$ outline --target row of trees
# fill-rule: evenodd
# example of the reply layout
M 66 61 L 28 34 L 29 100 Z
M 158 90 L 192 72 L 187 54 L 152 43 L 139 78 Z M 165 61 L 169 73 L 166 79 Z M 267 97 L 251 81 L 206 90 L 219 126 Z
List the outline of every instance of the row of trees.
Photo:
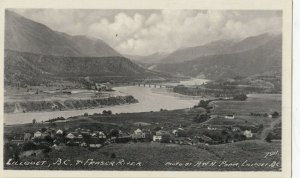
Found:
M 112 115 L 112 111 L 110 110 L 103 110 L 102 113 L 104 115 Z M 89 114 L 88 113 L 84 113 L 84 116 L 89 116 Z

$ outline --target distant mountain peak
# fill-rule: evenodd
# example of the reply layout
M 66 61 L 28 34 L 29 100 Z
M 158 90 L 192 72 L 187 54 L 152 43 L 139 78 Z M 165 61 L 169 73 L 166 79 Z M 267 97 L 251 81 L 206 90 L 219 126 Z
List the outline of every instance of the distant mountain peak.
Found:
M 58 56 L 81 57 L 102 57 L 117 56 L 121 56 L 118 52 L 111 47 L 102 40 L 95 38 L 89 37 L 82 35 L 73 36 L 62 32 L 58 32 L 51 29 L 45 25 L 31 20 L 24 17 L 12 11 L 6 10 L 5 13 L 5 49 L 8 49 L 16 51 Z

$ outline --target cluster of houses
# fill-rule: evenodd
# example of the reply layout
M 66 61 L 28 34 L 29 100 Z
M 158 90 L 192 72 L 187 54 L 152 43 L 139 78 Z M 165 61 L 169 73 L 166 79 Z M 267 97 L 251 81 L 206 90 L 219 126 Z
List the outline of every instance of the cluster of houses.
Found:
M 225 126 L 217 125 L 209 125 L 205 126 L 206 129 L 211 132 L 216 131 L 226 131 L 234 133 L 239 133 L 244 136 L 248 139 L 254 138 L 253 137 L 254 135 L 252 131 L 250 130 L 252 129 L 247 129 L 243 130 L 239 127 L 235 126 L 228 128 L 223 127 Z
M 59 129 L 44 128 L 33 133 L 27 132 L 19 134 L 15 134 L 11 139 L 11 142 L 13 142 L 21 144 L 30 141 L 38 145 L 41 143 L 47 143 L 47 145 L 52 147 L 56 149 L 60 149 L 65 146 L 76 146 L 94 148 L 99 148 L 105 145 L 116 143 L 139 142 L 150 142 L 171 143 L 184 145 L 209 144 L 213 144 L 226 143 L 212 138 L 207 135 L 199 135 L 191 137 L 188 136 L 186 131 L 180 127 L 171 132 L 161 129 L 156 131 L 152 131 L 149 129 L 142 129 L 138 128 L 131 133 L 125 132 L 118 129 L 111 130 L 109 133 L 99 130 L 98 131 L 78 128 L 73 131 L 70 131 Z M 247 138 L 253 138 L 253 133 L 249 130 L 242 131 L 238 128 L 233 127 L 232 131 L 241 133 Z M 212 126 L 208 126 L 207 129 L 213 131 L 219 129 Z
M 250 116 L 261 117 L 276 118 L 279 116 L 279 113 L 275 111 L 276 112 L 270 113 L 255 113 L 251 112 L 250 115 Z M 226 119 L 235 119 L 235 115 L 234 113 L 232 114 L 228 114 L 223 117 Z
M 90 86 L 92 90 L 105 91 L 110 91 L 112 89 L 112 85 L 108 82 L 104 83 L 93 83 L 95 84 Z
M 10 140 L 12 143 L 16 143 L 21 144 L 30 141 L 34 143 L 47 143 L 55 148 L 57 148 L 62 145 L 65 146 L 77 146 L 95 148 L 99 148 L 105 145 L 113 143 L 126 143 L 131 141 L 136 142 L 148 142 L 152 141 L 157 142 L 169 142 L 171 134 L 167 131 L 159 130 L 154 133 L 149 130 L 151 129 L 137 129 L 133 131 L 133 133 L 124 132 L 118 129 L 112 130 L 108 134 L 103 131 L 93 131 L 88 129 L 84 129 L 78 128 L 73 131 L 65 131 L 61 129 L 53 129 L 49 128 L 49 129 L 44 128 L 34 132 L 30 132 L 18 133 L 13 135 Z
M 279 116 L 279 113 L 275 111 L 276 112 L 270 113 L 255 113 L 251 112 L 250 115 L 251 116 L 261 117 L 276 118 Z

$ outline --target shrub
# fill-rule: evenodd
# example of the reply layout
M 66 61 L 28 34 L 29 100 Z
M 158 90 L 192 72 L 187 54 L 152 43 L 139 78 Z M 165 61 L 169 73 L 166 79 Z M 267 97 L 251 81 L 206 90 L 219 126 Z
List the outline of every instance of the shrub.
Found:
M 279 113 L 275 111 L 276 112 L 272 113 L 272 118 L 276 118 L 279 117 Z
M 239 95 L 235 95 L 234 94 L 233 99 L 236 100 L 244 101 L 248 98 L 246 94 L 237 94 Z
M 273 137 L 272 133 L 269 133 L 265 139 L 265 141 L 269 142 L 269 144 L 272 140 L 272 136 Z
M 199 123 L 207 121 L 210 117 L 208 114 L 201 114 L 199 115 L 198 115 L 195 117 L 193 119 L 194 122 Z
M 32 150 L 36 150 L 37 148 L 37 146 L 31 142 L 28 142 L 24 143 L 24 144 L 22 148 L 23 151 Z
M 116 158 L 116 154 L 114 153 L 112 153 L 111 156 L 111 158 Z
M 203 100 L 200 100 L 197 106 L 197 107 L 201 107 L 206 109 L 207 108 L 210 101 L 211 100 L 205 100 L 207 101 Z

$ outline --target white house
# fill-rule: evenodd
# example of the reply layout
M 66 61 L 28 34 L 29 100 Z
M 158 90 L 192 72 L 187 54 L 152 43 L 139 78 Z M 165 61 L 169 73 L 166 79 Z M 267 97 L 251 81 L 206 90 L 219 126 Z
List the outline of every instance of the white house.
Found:
M 146 134 L 145 134 L 143 130 L 142 132 L 142 130 L 138 128 L 138 129 L 135 130 L 132 135 L 131 134 L 132 139 L 142 139 L 146 138 Z
M 106 136 L 101 130 L 99 133 L 99 138 L 106 138 Z
M 139 128 L 135 130 L 134 133 L 135 134 L 139 135 L 143 133 L 141 129 L 140 130 Z
M 235 117 L 235 115 L 231 114 L 226 115 L 224 118 L 227 119 L 234 119 Z
M 153 141 L 161 141 L 162 139 L 162 135 L 153 135 Z
M 184 130 L 184 129 L 180 127 L 176 130 L 173 130 L 172 132 L 175 136 L 180 137 L 185 135 Z
M 209 130 L 217 130 L 217 128 L 209 126 L 206 128 Z
M 93 148 L 100 148 L 102 145 L 98 143 L 93 143 L 88 145 L 90 146 L 88 147 Z
M 77 138 L 82 139 L 83 138 L 82 134 L 78 134 Z
M 253 132 L 252 134 L 251 130 L 245 130 L 243 134 L 244 135 L 248 138 L 252 138 L 253 136 Z
M 38 131 L 34 133 L 34 137 L 36 138 L 40 138 L 42 136 L 42 132 Z
M 159 130 L 159 132 L 158 130 L 154 136 L 153 134 L 153 141 L 164 142 L 168 142 L 170 138 L 170 136 L 169 132 L 161 130 Z
M 174 130 L 171 132 L 175 135 L 177 135 L 178 131 L 179 130 Z
M 87 147 L 87 144 L 84 142 L 83 142 L 79 145 L 82 147 Z
M 60 134 L 59 135 L 63 134 L 63 131 L 60 129 L 56 131 L 56 134 Z
M 66 135 L 66 138 L 73 139 L 75 138 L 75 135 L 71 133 L 70 133 Z
M 91 135 L 92 137 L 96 137 L 97 135 L 96 131 L 95 133 L 94 131 Z
M 110 90 L 111 88 L 110 83 L 108 82 L 106 83 L 96 83 L 95 85 L 95 89 L 100 90 Z
M 232 131 L 236 132 L 241 130 L 240 129 L 239 127 L 238 127 L 232 127 Z

